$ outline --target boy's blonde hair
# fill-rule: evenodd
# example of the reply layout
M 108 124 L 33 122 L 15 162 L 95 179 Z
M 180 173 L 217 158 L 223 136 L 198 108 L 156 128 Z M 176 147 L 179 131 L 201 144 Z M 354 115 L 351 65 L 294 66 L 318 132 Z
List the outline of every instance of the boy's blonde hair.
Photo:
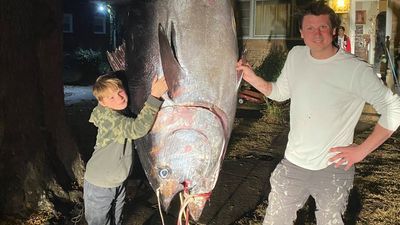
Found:
M 124 89 L 122 82 L 122 81 L 113 74 L 106 74 L 98 77 L 94 85 L 93 86 L 93 94 L 99 102 L 100 101 L 101 101 L 108 90 L 112 90 L 113 91 L 121 89 L 125 90 Z

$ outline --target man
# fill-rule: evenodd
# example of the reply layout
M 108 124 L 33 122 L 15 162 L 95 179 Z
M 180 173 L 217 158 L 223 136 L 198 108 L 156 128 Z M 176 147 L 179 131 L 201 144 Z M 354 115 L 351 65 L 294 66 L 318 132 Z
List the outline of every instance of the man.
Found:
M 310 195 L 315 199 L 317 208 L 316 216 L 317 224 L 322 225 L 343 224 L 342 216 L 345 210 L 350 189 L 352 188 L 354 176 L 354 164 L 359 162 L 391 136 L 400 124 L 400 98 L 387 89 L 373 72 L 371 67 L 366 63 L 334 46 L 332 42 L 336 29 L 340 24 L 340 20 L 333 10 L 321 2 L 313 2 L 302 10 L 299 22 L 300 33 L 306 45 L 294 47 L 289 53 L 281 74 L 275 83 L 267 82 L 256 75 L 249 65 L 239 61 L 236 69 L 243 72 L 243 78 L 270 99 L 280 101 L 291 99 L 290 112 L 290 130 L 284 159 L 279 163 L 271 176 L 271 192 L 269 196 L 269 203 L 263 225 L 272 224 L 284 225 L 292 224 L 296 217 L 297 210 L 301 208 Z M 355 128 L 363 109 L 365 102 L 371 103 L 381 116 L 373 131 L 367 139 L 359 145 L 353 144 L 353 137 Z

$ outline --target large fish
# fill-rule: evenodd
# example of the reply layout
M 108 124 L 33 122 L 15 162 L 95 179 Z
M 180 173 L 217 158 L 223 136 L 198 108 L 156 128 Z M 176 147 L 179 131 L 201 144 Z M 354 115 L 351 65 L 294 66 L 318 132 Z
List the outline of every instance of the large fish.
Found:
M 130 11 L 126 43 L 127 74 L 131 101 L 129 106 L 133 112 L 139 113 L 150 91 L 152 78 L 157 74 L 165 76 L 169 89 L 151 132 L 143 138 L 135 141 L 143 168 L 153 189 L 160 194 L 161 203 L 167 211 L 171 201 L 178 192 L 184 191 L 187 195 L 189 212 L 194 220 L 198 220 L 208 198 L 216 184 L 233 124 L 236 108 L 238 79 L 235 68 L 238 57 L 236 30 L 231 0 L 144 0 L 134 1 Z

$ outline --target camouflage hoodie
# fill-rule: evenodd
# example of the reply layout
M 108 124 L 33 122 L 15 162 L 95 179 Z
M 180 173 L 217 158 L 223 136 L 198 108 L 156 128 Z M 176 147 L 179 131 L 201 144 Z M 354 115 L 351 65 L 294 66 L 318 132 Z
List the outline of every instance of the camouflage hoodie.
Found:
M 130 172 L 132 164 L 132 139 L 137 139 L 144 136 L 148 133 L 152 126 L 162 102 L 151 96 L 150 96 L 136 119 L 123 116 L 118 112 L 108 108 L 99 105 L 94 108 L 89 120 L 92 123 L 98 128 L 98 132 L 93 153 L 86 166 L 85 180 L 92 184 L 101 187 L 108 188 L 120 186 L 126 179 Z

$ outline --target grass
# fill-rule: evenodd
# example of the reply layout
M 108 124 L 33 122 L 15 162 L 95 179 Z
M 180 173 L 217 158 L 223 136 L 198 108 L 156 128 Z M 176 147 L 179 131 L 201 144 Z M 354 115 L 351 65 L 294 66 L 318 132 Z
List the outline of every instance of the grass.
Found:
M 362 208 L 358 217 L 357 224 L 400 224 L 400 148 L 400 133 L 398 130 L 394 135 L 375 151 L 368 156 L 365 160 L 357 165 L 356 169 L 355 185 L 357 186 L 361 196 L 361 202 Z M 356 143 L 360 143 L 372 130 L 369 130 L 356 136 Z

